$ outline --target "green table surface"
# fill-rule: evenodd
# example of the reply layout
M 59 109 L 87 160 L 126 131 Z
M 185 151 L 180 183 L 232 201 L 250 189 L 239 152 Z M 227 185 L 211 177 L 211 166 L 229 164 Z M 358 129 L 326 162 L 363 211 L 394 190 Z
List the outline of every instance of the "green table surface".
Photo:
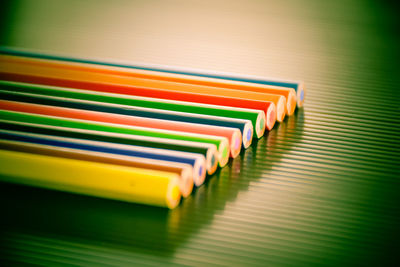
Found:
M 1 21 L 1 45 L 66 55 L 140 62 L 305 80 L 307 88 L 307 98 L 304 106 L 222 169 L 174 210 L 125 203 L 15 185 L 0 183 L 0 258 L 4 265 L 117 265 L 138 266 L 157 265 L 235 266 L 384 265 L 390 262 L 399 264 L 400 186 L 400 116 L 399 20 L 394 1 L 244 1 L 124 1 L 32 0 L 3 2 Z

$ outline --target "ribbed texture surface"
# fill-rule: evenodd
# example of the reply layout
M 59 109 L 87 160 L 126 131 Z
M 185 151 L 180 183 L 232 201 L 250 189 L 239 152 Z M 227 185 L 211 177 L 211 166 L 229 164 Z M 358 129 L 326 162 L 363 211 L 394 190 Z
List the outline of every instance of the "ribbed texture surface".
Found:
M 231 3 L 217 3 L 157 2 L 145 1 L 136 3 L 99 1 L 71 2 L 41 5 L 30 1 L 17 6 L 4 44 L 75 56 L 112 58 L 259 75 L 278 76 L 305 80 L 307 88 L 305 107 L 279 125 L 231 162 L 173 211 L 17 186 L 1 185 L 1 236 L 0 249 L 3 259 L 10 263 L 99 265 L 160 265 L 164 264 L 245 266 L 264 265 L 375 265 L 395 259 L 399 238 L 400 140 L 399 73 L 398 39 L 395 34 L 395 23 L 389 6 L 385 8 L 374 3 L 339 1 L 323 4 L 319 1 L 283 4 L 246 1 Z

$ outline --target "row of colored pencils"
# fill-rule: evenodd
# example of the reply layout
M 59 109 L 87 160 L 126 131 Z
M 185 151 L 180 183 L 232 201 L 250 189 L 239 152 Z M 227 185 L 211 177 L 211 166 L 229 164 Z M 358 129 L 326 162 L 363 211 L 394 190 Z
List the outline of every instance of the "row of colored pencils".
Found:
M 181 196 L 188 197 L 194 188 L 203 185 L 207 175 L 211 175 L 220 167 L 224 167 L 229 160 L 251 145 L 253 138 L 261 138 L 266 130 L 272 130 L 276 121 L 281 122 L 304 103 L 305 94 L 303 82 L 286 81 L 246 76 L 183 70 L 160 66 L 131 65 L 57 56 L 0 48 L 0 178 L 4 181 L 151 205 L 173 208 L 179 204 Z

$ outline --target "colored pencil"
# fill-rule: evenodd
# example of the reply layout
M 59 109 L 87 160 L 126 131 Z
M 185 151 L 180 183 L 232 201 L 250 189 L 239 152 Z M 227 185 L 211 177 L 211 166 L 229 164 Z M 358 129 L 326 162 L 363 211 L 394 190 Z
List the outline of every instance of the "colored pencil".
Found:
M 0 90 L 15 91 L 36 94 L 58 97 L 70 98 L 79 100 L 80 104 L 73 106 L 71 102 L 68 107 L 74 107 L 99 111 L 145 117 L 203 124 L 233 128 L 239 128 L 242 133 L 244 147 L 247 148 L 251 143 L 253 133 L 251 132 L 254 126 L 256 135 L 259 139 L 264 133 L 265 127 L 265 114 L 261 111 L 248 110 L 246 111 L 241 110 L 223 109 L 222 107 L 166 100 L 161 99 L 147 98 L 132 96 L 122 96 L 118 94 L 102 93 L 92 91 L 63 88 L 29 84 L 8 82 L 0 81 Z M 83 102 L 83 100 L 100 102 L 102 104 L 90 102 Z M 252 125 L 248 122 L 248 118 L 254 124 Z M 62 104 L 53 104 L 57 106 Z
M 293 88 L 289 88 L 273 86 L 267 86 L 259 84 L 252 84 L 252 83 L 218 79 L 212 78 L 187 76 L 189 75 L 169 74 L 160 72 L 118 68 L 119 69 L 113 69 L 101 67 L 93 68 L 95 67 L 85 65 L 85 70 L 93 72 L 95 71 L 109 75 L 118 75 L 130 77 L 134 77 L 140 79 L 159 80 L 163 81 L 180 83 L 203 86 L 214 87 L 226 89 L 230 89 L 253 92 L 277 95 L 283 95 L 286 99 L 286 114 L 290 116 L 293 114 L 296 107 L 297 101 L 296 93 Z
M 63 158 L 4 150 L 0 150 L 0 179 L 4 181 L 9 182 L 41 187 L 81 194 L 118 200 L 171 208 L 175 208 L 179 203 L 181 196 L 179 188 L 179 176 L 175 173 L 159 171 L 94 162 Z
M 75 128 L 53 126 L 6 120 L 0 120 L 0 128 L 5 129 L 22 132 L 50 135 L 80 139 L 97 141 L 134 146 L 140 151 L 144 148 L 151 149 L 153 153 L 165 156 L 162 160 L 168 160 L 165 157 L 177 157 L 176 161 L 193 164 L 194 174 L 194 181 L 197 186 L 201 185 L 204 180 L 205 173 L 203 170 L 206 168 L 208 174 L 212 174 L 216 171 L 218 163 L 217 158 L 216 146 L 211 144 L 175 140 L 160 138 L 156 138 L 144 136 L 138 136 L 99 131 L 87 130 Z
M 190 76 L 196 76 L 192 79 L 198 79 L 198 77 L 203 77 L 208 78 L 219 79 L 223 81 L 229 80 L 230 81 L 234 81 L 278 87 L 291 88 L 295 90 L 296 94 L 297 103 L 297 107 L 302 107 L 304 103 L 306 90 L 303 81 L 298 81 L 265 77 L 256 76 L 213 71 L 214 72 L 209 71 L 183 68 L 178 68 L 170 66 L 155 65 L 137 64 L 128 63 L 124 64 L 116 64 L 100 61 L 94 61 L 86 60 L 80 62 L 84 63 L 97 64 L 99 65 L 117 67 L 134 69 L 139 70 L 152 71 L 165 73 L 170 74 L 178 74 Z M 59 60 L 70 60 L 67 58 L 63 58 Z
M 265 123 L 266 129 L 271 130 L 276 122 L 277 112 L 275 104 L 271 102 L 235 98 L 203 94 L 170 90 L 149 88 L 143 88 L 135 86 L 126 85 L 106 84 L 95 82 L 89 82 L 74 80 L 52 78 L 41 76 L 36 76 L 6 72 L 0 72 L 0 79 L 9 81 L 29 83 L 51 86 L 58 86 L 109 93 L 123 94 L 125 98 L 127 95 L 134 96 L 148 97 L 167 100 L 174 100 L 176 101 L 191 102 L 186 104 L 193 106 L 192 103 L 206 104 L 218 106 L 224 109 L 233 110 L 228 117 L 236 118 L 249 119 L 253 121 L 254 131 L 258 134 L 257 130 L 260 125 L 251 118 L 255 115 L 249 114 L 245 114 L 251 111 L 264 111 Z M 189 108 L 184 112 L 191 112 Z M 260 118 L 255 121 L 262 121 Z M 200 112 L 196 109 L 196 113 Z M 244 114 L 239 114 L 244 112 Z
M 172 162 L 129 156 L 125 156 L 107 153 L 89 151 L 85 150 L 67 148 L 58 146 L 37 144 L 33 142 L 1 140 L 0 138 L 0 149 L 1 149 L 45 155 L 90 161 L 105 163 L 124 166 L 141 168 L 175 173 L 179 175 L 179 185 L 181 193 L 183 197 L 188 197 L 193 189 L 193 169 L 191 165 L 187 164 Z
M 179 69 L 167 66 L 163 66 L 145 67 L 145 65 L 133 65 L 130 67 L 138 69 L 158 71 L 162 72 L 189 75 L 200 77 L 206 77 L 224 80 L 228 80 L 244 82 L 258 84 L 276 86 L 281 87 L 292 88 L 296 91 L 297 107 L 302 107 L 304 103 L 305 99 L 306 91 L 305 86 L 303 81 L 298 81 L 256 76 L 250 75 L 236 74 L 220 72 L 215 72 L 196 70 L 190 70 L 190 71 L 182 69 L 180 71 Z
M 184 92 L 199 93 L 217 96 L 229 97 L 243 99 L 247 99 L 271 102 L 274 102 L 277 108 L 277 119 L 280 123 L 284 119 L 286 112 L 286 98 L 281 95 L 262 93 L 249 91 L 245 91 L 200 85 L 188 84 L 158 80 L 154 80 L 132 77 L 114 75 L 110 75 L 77 69 L 48 67 L 40 66 L 36 64 L 29 64 L 26 62 L 22 62 L 10 56 L 0 56 L 0 71 L 8 73 L 20 74 L 53 78 L 73 80 L 77 80 L 87 82 L 94 82 L 108 84 L 131 85 L 139 87 L 147 87 Z
M 152 71 L 118 67 L 112 67 L 103 65 L 84 63 L 78 63 L 60 60 L 50 60 L 16 56 L 4 56 L 6 61 L 16 62 L 24 64 L 30 64 L 37 66 L 51 68 L 56 68 L 66 70 L 74 70 L 93 73 L 97 73 L 107 75 L 127 77 L 132 78 L 136 85 L 145 82 L 141 79 L 152 80 L 158 83 L 155 84 L 162 84 L 166 85 L 168 83 L 162 83 L 161 81 L 167 82 L 189 84 L 199 89 L 202 86 L 239 90 L 253 92 L 264 93 L 284 96 L 286 99 L 286 111 L 287 115 L 292 115 L 296 107 L 297 100 L 295 90 L 292 88 L 280 87 L 268 85 L 257 84 L 245 82 L 228 80 L 224 80 L 206 77 L 197 77 L 186 75 Z M 154 87 L 147 82 L 145 86 Z M 154 86 L 157 88 L 165 88 L 163 87 Z
M 295 81 L 272 78 L 252 76 L 248 75 L 236 74 L 220 72 L 215 72 L 200 70 L 174 67 L 150 64 L 133 64 L 130 62 L 116 62 L 100 60 L 80 59 L 62 56 L 52 55 L 19 50 L 2 47 L 0 49 L 0 53 L 11 55 L 42 59 L 59 60 L 80 63 L 84 63 L 95 64 L 103 66 L 108 66 L 153 71 L 176 74 L 180 74 L 201 77 L 207 77 L 225 80 L 238 81 L 259 84 L 283 87 L 292 88 L 297 92 L 297 106 L 302 108 L 305 98 L 305 91 L 304 82 L 300 81 Z
M 62 98 L 28 94 L 8 91 L 0 91 L 0 99 L 14 101 L 32 103 L 38 103 L 42 105 L 36 106 L 36 110 L 40 109 L 42 114 L 88 120 L 120 124 L 143 127 L 186 132 L 218 136 L 227 138 L 230 145 L 231 155 L 234 159 L 240 152 L 242 143 L 242 134 L 238 128 L 220 127 L 209 125 L 190 123 L 149 118 L 135 116 L 121 115 L 122 114 L 128 114 L 127 110 L 122 107 L 111 106 L 104 103 L 100 104 L 95 102 L 81 101 Z M 95 111 L 100 109 L 102 112 Z
M 128 134 L 140 136 L 146 136 L 163 138 L 196 142 L 213 144 L 217 146 L 219 165 L 222 167 L 226 165 L 229 159 L 230 149 L 228 141 L 226 138 L 206 135 L 195 134 L 191 134 L 180 132 L 155 129 L 122 125 L 110 123 L 105 123 L 93 122 L 84 120 L 70 119 L 52 116 L 32 114 L 29 112 L 33 111 L 31 107 L 24 103 L 8 101 L 0 101 L 0 113 L 2 118 L 12 120 L 57 126 L 61 126 L 84 129 Z
M 197 162 L 190 158 L 186 158 L 180 153 L 172 153 L 170 150 L 167 154 L 162 150 L 124 145 L 119 145 L 102 142 L 76 139 L 71 138 L 57 137 L 46 135 L 28 133 L 24 133 L 7 130 L 0 130 L 0 137 L 5 140 L 26 142 L 44 145 L 76 149 L 111 154 L 115 157 L 122 156 L 126 156 L 140 158 L 144 161 L 149 160 L 153 160 L 166 162 L 169 161 L 170 165 L 177 164 L 182 164 L 192 166 L 191 178 L 196 181 L 196 186 L 200 186 L 204 181 L 205 177 L 204 166 L 196 166 Z M 185 181 L 183 185 L 183 190 L 187 192 L 187 182 Z

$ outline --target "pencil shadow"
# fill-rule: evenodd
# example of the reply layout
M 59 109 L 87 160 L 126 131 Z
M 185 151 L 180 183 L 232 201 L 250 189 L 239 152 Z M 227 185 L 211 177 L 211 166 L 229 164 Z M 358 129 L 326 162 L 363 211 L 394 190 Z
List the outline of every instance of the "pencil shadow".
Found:
M 164 257 L 172 257 L 177 248 L 185 244 L 196 233 L 203 227 L 212 223 L 214 216 L 224 209 L 227 204 L 236 200 L 239 192 L 248 190 L 252 183 L 257 181 L 264 174 L 273 168 L 301 138 L 303 132 L 304 110 L 300 109 L 295 115 L 290 117 L 276 127 L 263 138 L 253 143 L 251 147 L 244 151 L 235 159 L 230 161 L 228 165 L 209 178 L 203 186 L 197 189 L 174 210 L 108 200 L 42 189 L 5 183 L 0 183 L 0 213 L 2 217 L 0 224 L 0 247 L 3 252 L 2 257 L 12 262 L 25 253 L 23 247 L 15 247 L 27 236 L 36 237 L 36 243 L 46 239 L 59 240 L 76 244 L 81 244 L 105 247 L 120 251 L 142 253 Z M 282 143 L 286 149 L 281 151 Z

